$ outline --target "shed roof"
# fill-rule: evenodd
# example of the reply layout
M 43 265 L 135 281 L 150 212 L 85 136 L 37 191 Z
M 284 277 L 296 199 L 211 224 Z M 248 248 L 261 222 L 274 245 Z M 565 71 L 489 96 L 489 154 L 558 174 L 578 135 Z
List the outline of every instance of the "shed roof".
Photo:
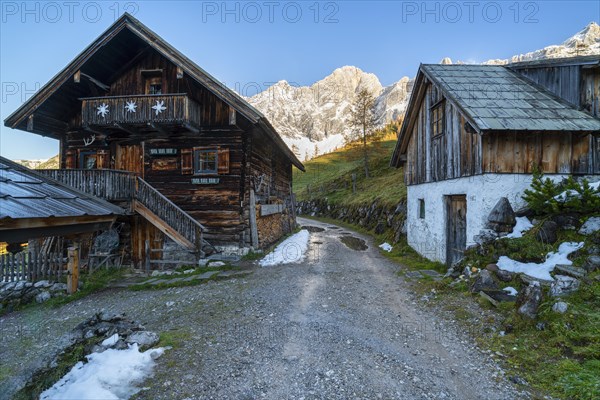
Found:
M 124 214 L 125 210 L 105 201 L 77 191 L 49 178 L 44 177 L 29 169 L 0 156 L 0 220 L 9 219 L 94 216 L 112 216 Z
M 550 92 L 503 66 L 479 65 L 453 65 L 425 64 L 420 67 L 426 76 L 442 88 L 448 98 L 454 101 L 475 124 L 480 131 L 495 130 L 528 131 L 600 131 L 600 121 L 588 114 L 576 109 Z

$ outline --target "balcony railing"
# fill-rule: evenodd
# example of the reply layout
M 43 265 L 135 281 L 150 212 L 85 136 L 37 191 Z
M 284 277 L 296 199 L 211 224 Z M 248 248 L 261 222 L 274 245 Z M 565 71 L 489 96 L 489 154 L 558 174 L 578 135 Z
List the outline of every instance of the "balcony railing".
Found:
M 114 96 L 87 98 L 82 98 L 82 125 L 87 126 L 94 126 L 135 125 L 154 123 L 161 124 L 189 124 L 195 126 L 200 126 L 201 121 L 199 104 L 192 100 L 185 94 L 166 94 L 162 95 L 142 95 Z
M 126 171 L 103 169 L 43 169 L 35 171 L 41 174 L 51 178 L 87 194 L 110 201 L 129 201 L 134 198 L 136 187 L 136 174 Z

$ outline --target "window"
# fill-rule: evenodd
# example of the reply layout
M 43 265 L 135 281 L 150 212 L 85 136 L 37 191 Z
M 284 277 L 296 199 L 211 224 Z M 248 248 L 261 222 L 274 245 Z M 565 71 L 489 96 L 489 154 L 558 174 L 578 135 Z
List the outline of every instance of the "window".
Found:
M 218 149 L 206 149 L 204 150 L 194 150 L 194 174 L 203 174 L 218 173 Z
M 153 95 L 158 95 L 162 94 L 162 78 L 160 77 L 151 77 L 146 79 L 146 94 Z
M 418 215 L 419 219 L 424 219 L 425 217 L 425 203 L 424 199 L 418 199 Z
M 80 162 L 79 168 L 84 169 L 96 169 L 97 167 L 97 156 L 96 152 L 82 152 L 81 151 L 79 160 Z
M 431 120 L 432 138 L 443 134 L 444 132 L 445 109 L 445 105 L 444 101 L 441 101 L 435 104 L 431 110 Z

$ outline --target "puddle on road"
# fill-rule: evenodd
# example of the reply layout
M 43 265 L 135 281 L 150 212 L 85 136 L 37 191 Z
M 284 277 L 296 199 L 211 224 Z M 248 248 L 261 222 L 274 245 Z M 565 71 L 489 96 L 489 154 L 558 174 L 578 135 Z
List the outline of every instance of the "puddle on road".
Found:
M 368 248 L 365 241 L 362 239 L 351 236 L 341 236 L 340 239 L 342 243 L 352 250 L 363 251 L 367 250 Z
M 302 226 L 301 229 L 305 229 L 311 233 L 323 232 L 325 229 L 320 227 L 314 226 Z

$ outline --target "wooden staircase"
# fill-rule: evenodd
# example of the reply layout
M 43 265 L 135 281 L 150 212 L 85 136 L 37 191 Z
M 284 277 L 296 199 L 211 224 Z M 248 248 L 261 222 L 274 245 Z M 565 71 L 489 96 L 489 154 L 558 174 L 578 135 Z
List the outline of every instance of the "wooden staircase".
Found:
M 158 229 L 182 247 L 201 256 L 203 246 L 214 247 L 203 239 L 203 234 L 205 227 L 144 180 L 132 172 L 103 169 L 93 170 L 61 169 L 59 170 L 41 170 L 35 171 L 43 175 L 54 179 L 87 194 L 115 202 L 127 201 L 131 205 L 131 209 L 143 217 Z

